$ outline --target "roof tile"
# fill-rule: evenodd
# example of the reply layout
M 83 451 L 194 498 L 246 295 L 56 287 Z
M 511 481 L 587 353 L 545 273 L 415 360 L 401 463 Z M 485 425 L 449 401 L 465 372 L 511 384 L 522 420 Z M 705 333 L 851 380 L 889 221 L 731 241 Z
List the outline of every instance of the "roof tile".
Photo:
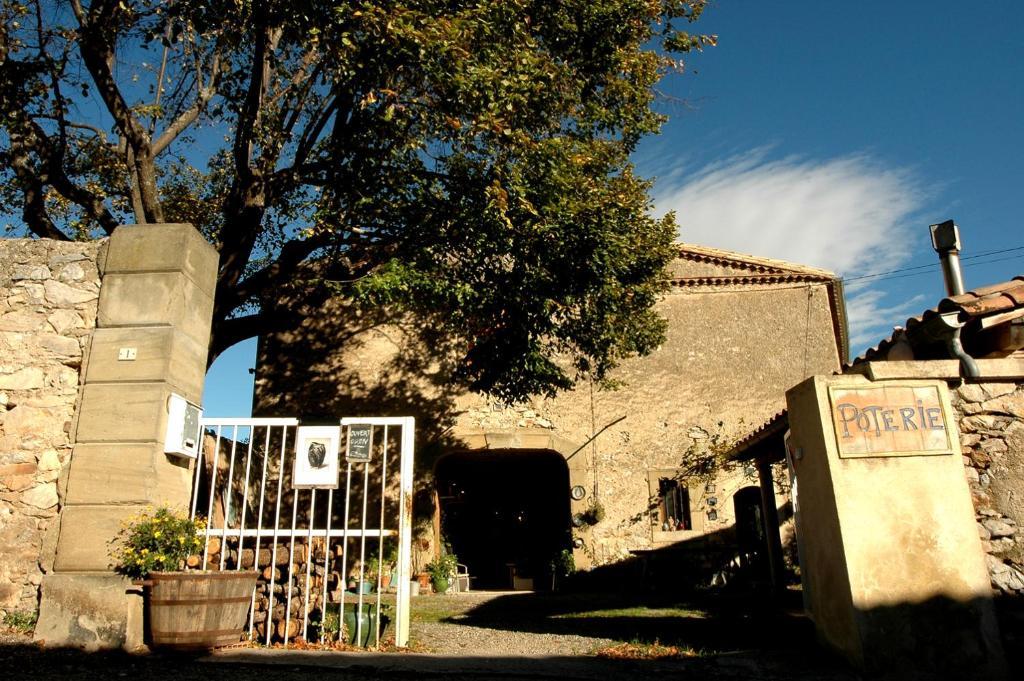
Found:
M 828 270 L 802 265 L 776 259 L 762 257 L 709 247 L 685 243 L 676 243 L 679 257 L 685 259 L 728 264 L 752 271 L 768 274 L 798 274 L 814 276 L 829 280 L 834 279 L 836 275 Z
M 956 312 L 961 323 L 967 323 L 976 319 L 1024 307 L 1024 275 L 1019 275 L 1008 281 L 973 289 L 962 294 L 942 299 L 937 306 L 909 319 L 903 327 L 896 327 L 890 336 L 864 352 L 844 366 L 848 367 L 885 356 L 889 349 L 900 341 L 906 332 L 940 314 Z

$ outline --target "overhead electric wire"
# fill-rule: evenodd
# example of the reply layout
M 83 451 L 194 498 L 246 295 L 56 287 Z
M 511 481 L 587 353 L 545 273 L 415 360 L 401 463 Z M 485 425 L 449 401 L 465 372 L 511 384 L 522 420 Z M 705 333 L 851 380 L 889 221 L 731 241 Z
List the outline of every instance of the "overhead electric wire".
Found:
M 843 278 L 844 283 L 869 278 L 882 277 L 886 275 L 902 273 L 939 266 L 939 262 L 933 262 L 927 264 L 898 269 L 884 272 L 872 273 L 851 277 Z M 1024 246 L 1019 246 L 1010 248 L 989 251 L 960 258 L 961 262 L 965 262 L 984 257 L 1015 251 L 1024 250 Z M 999 262 L 997 260 L 990 262 Z

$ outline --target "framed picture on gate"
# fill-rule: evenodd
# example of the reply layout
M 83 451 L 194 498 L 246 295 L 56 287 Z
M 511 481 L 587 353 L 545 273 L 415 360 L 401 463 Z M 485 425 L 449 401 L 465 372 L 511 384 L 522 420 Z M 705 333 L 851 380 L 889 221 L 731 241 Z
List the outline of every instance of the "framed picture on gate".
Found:
M 339 456 L 341 429 L 337 426 L 299 426 L 297 430 L 292 485 L 296 489 L 336 489 L 339 485 Z

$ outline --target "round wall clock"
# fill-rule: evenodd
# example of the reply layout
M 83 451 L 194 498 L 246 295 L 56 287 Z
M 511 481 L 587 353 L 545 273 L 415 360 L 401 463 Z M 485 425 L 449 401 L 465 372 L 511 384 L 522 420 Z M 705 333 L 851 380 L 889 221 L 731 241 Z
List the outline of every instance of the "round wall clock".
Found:
M 581 485 L 576 485 L 571 488 L 570 493 L 571 498 L 577 501 L 582 500 L 586 496 L 586 492 L 585 488 Z

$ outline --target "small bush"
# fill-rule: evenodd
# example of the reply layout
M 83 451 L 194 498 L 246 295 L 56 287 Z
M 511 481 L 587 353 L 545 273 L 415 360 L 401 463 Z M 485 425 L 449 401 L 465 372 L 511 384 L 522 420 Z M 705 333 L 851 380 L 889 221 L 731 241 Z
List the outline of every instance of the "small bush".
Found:
M 452 582 L 456 579 L 457 571 L 457 557 L 451 553 L 445 553 L 425 566 L 426 571 L 430 574 L 431 581 L 436 591 L 441 592 L 445 591 Z
M 601 522 L 605 517 L 605 510 L 603 506 L 600 502 L 594 501 L 587 510 L 578 515 L 583 526 L 593 526 Z
M 137 579 L 146 577 L 149 573 L 159 571 L 175 571 L 183 568 L 185 560 L 202 546 L 201 534 L 205 529 L 205 521 L 201 519 L 192 520 L 184 513 L 161 507 L 153 511 L 144 512 L 130 519 L 119 535 L 115 552 L 116 572 Z
M 13 611 L 5 614 L 3 618 L 3 624 L 10 629 L 26 634 L 30 633 L 34 630 L 38 617 L 38 613 L 30 611 Z
M 564 549 L 559 553 L 549 562 L 549 568 L 554 575 L 559 578 L 565 578 L 573 575 L 576 571 L 576 566 L 572 550 L 568 549 Z

